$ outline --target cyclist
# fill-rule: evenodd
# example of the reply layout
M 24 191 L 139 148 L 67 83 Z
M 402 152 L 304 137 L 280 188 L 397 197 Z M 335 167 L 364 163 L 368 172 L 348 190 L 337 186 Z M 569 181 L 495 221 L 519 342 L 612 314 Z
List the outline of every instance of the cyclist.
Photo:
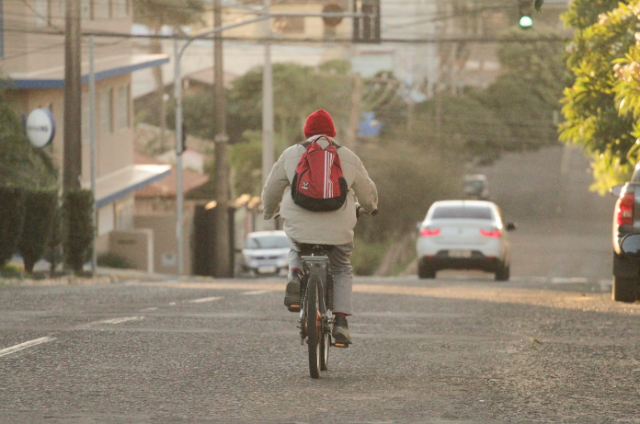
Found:
M 356 199 L 367 214 L 376 211 L 378 199 L 376 186 L 369 176 L 360 158 L 352 151 L 343 146 L 337 149 L 348 191 L 344 204 L 338 210 L 326 212 L 313 212 L 299 206 L 292 201 L 291 186 L 297 165 L 306 149 L 301 143 L 287 148 L 274 165 L 268 177 L 262 192 L 264 219 L 271 219 L 279 213 L 284 220 L 284 230 L 291 241 L 290 260 L 290 270 L 287 281 L 284 304 L 291 311 L 296 311 L 294 305 L 300 305 L 302 268 L 300 244 L 319 244 L 332 246 L 327 253 L 334 284 L 334 312 L 335 316 L 332 335 L 336 343 L 352 344 L 352 340 L 348 328 L 347 316 L 352 315 L 352 286 L 353 278 L 350 257 L 353 250 L 354 228 L 357 222 L 356 209 Z M 327 137 L 332 140 L 337 135 L 331 115 L 323 109 L 319 109 L 308 116 L 303 131 L 307 141 L 315 141 L 325 150 L 329 144 Z

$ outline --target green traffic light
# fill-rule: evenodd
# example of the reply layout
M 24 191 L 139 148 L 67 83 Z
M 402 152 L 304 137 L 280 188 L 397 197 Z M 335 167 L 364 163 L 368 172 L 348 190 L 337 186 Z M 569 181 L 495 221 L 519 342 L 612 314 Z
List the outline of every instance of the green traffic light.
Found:
M 531 17 L 526 15 L 523 16 L 522 15 L 519 21 L 519 26 L 523 28 L 531 28 L 533 24 L 533 21 Z

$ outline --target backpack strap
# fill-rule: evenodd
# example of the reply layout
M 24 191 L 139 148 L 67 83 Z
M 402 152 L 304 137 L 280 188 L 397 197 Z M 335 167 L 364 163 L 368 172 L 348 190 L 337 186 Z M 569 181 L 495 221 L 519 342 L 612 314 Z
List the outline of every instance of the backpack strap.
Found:
M 299 143 L 302 147 L 306 149 L 312 142 L 313 141 L 306 141 L 304 142 Z M 334 141 L 330 141 L 330 144 L 334 145 L 338 150 L 341 147 L 343 147 Z M 318 141 L 316 140 L 318 139 L 314 140 L 314 141 Z

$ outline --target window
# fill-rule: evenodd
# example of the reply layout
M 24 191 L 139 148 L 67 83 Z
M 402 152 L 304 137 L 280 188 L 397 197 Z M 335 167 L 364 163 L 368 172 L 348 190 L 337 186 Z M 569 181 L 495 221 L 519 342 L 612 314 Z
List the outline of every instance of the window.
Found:
M 90 143 L 90 97 L 89 93 L 82 93 L 81 104 L 82 111 L 81 122 L 81 138 L 83 143 L 86 144 Z
M 117 91 L 116 102 L 116 129 L 126 129 L 130 127 L 129 119 L 130 115 L 129 100 L 129 86 L 119 87 Z
M 35 27 L 40 27 L 47 26 L 49 22 L 49 0 L 33 0 L 33 9 L 35 17 Z
M 92 19 L 92 0 L 81 0 L 81 18 L 84 20 L 88 20 Z
M 487 207 L 455 206 L 439 206 L 434 212 L 431 218 L 434 219 L 483 219 L 492 220 L 492 214 L 491 209 Z
M 287 236 L 258 236 L 247 238 L 245 248 L 250 249 L 270 249 L 287 248 L 290 246 L 290 242 Z
M 112 133 L 113 129 L 113 109 L 112 105 L 113 89 L 107 89 L 100 92 L 99 95 L 98 106 L 99 120 L 100 138 L 103 139 Z
M 111 16 L 111 0 L 93 0 L 93 15 L 94 19 L 109 19 Z
M 273 32 L 281 34 L 304 34 L 304 17 L 276 17 L 274 21 L 273 28 Z
M 116 18 L 120 18 L 127 17 L 129 13 L 129 0 L 111 0 L 112 2 L 113 17 Z

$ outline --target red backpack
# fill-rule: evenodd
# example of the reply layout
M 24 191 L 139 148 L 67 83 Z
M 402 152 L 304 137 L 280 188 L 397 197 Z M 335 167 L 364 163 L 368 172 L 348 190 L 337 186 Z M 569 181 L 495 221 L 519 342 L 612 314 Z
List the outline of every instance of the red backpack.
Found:
M 325 136 L 330 145 L 324 149 L 317 143 L 318 139 L 301 144 L 307 149 L 301 157 L 296 168 L 291 191 L 294 203 L 308 210 L 319 212 L 337 210 L 344 204 L 348 190 L 347 183 L 343 176 L 340 160 L 337 151 L 338 146 Z

